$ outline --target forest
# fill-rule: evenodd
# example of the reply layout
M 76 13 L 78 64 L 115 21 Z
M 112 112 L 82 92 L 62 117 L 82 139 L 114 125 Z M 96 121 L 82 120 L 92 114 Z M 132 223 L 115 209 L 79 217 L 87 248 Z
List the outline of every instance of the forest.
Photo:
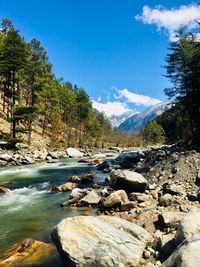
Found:
M 84 89 L 65 81 L 61 78 L 57 79 L 54 74 L 46 52 L 39 40 L 33 39 L 27 43 L 17 30 L 14 27 L 11 21 L 7 19 L 3 19 L 1 24 L 0 41 L 0 85 L 1 107 L 1 114 L 11 125 L 10 135 L 5 138 L 13 145 L 23 140 L 27 140 L 28 144 L 31 145 L 31 134 L 38 126 L 41 130 L 41 136 L 49 136 L 51 143 L 55 146 L 67 145 L 82 146 L 85 144 L 95 145 L 100 138 L 106 141 L 112 132 L 111 124 L 104 114 L 93 109 L 90 98 Z
M 62 78 L 56 78 L 52 70 L 52 65 L 49 61 L 47 53 L 41 44 L 39 40 L 33 39 L 28 43 L 15 28 L 9 19 L 3 19 L 1 23 L 0 40 L 0 105 L 1 117 L 7 120 L 10 124 L 10 134 L 5 136 L 1 136 L 1 139 L 6 140 L 12 146 L 19 142 L 26 141 L 28 145 L 31 145 L 32 137 L 32 132 L 39 131 L 42 136 L 49 139 L 49 144 L 55 147 L 68 146 L 99 146 L 103 147 L 107 145 L 124 146 L 140 146 L 145 144 L 168 143 L 172 143 L 190 140 L 195 143 L 200 143 L 200 117 L 200 44 L 195 33 L 185 32 L 185 28 L 180 28 L 177 34 L 177 39 L 170 43 L 169 50 L 170 51 L 165 60 L 166 78 L 171 81 L 172 87 L 164 90 L 165 93 L 173 103 L 173 107 L 162 114 L 153 122 L 149 122 L 140 134 L 135 133 L 127 134 L 112 129 L 111 123 L 104 113 L 101 113 L 93 108 L 90 97 L 83 88 L 66 81 Z

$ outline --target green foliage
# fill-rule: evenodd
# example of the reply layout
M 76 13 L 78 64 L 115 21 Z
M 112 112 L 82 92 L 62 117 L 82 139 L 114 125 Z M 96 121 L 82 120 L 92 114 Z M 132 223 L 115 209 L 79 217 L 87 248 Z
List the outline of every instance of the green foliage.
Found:
M 155 120 L 152 120 L 147 123 L 146 127 L 142 129 L 141 134 L 144 141 L 148 144 L 154 144 L 163 143 L 165 140 L 165 132 L 162 126 L 158 124 Z
M 189 137 L 191 137 L 191 132 L 189 122 L 189 118 L 187 113 L 184 108 L 181 104 L 176 104 L 170 109 L 166 111 L 156 118 L 157 123 L 161 125 L 163 128 L 166 134 L 166 141 L 171 144 L 177 142 L 178 142 Z
M 48 135 L 51 139 L 53 145 L 67 144 L 80 145 L 91 143 L 105 142 L 112 136 L 112 128 L 107 118 L 102 114 L 93 109 L 90 98 L 84 89 L 72 84 L 69 82 L 64 82 L 63 79 L 56 79 L 52 72 L 52 68 L 45 50 L 42 46 L 39 40 L 32 39 L 30 43 L 26 43 L 24 39 L 14 27 L 9 19 L 2 19 L 2 30 L 0 33 L 0 84 L 1 96 L 3 100 L 3 111 L 11 125 L 11 138 L 12 143 L 17 142 L 19 136 L 24 138 L 25 134 L 28 134 L 28 144 L 31 144 L 31 133 L 35 124 L 39 125 L 42 129 L 43 135 Z
M 173 87 L 165 89 L 166 95 L 170 98 L 175 98 L 176 102 L 181 104 L 183 113 L 187 112 L 192 137 L 195 142 L 200 142 L 200 134 L 199 136 L 200 128 L 200 68 L 200 43 L 197 39 L 196 35 L 192 33 L 184 33 L 184 29 L 181 29 L 178 33 L 177 41 L 170 43 L 170 49 L 171 53 L 167 56 L 166 60 L 167 64 L 166 68 L 167 72 L 167 76 L 173 84 Z

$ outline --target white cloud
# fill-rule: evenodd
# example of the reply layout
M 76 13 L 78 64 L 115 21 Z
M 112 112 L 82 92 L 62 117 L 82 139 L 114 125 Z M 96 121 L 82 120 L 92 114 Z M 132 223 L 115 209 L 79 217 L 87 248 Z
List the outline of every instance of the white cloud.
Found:
M 134 103 L 136 105 L 150 106 L 153 105 L 160 103 L 161 103 L 161 101 L 157 99 L 149 97 L 149 96 L 133 93 L 128 90 L 128 89 L 124 89 L 122 90 L 118 90 L 118 94 L 119 94 L 118 98 L 122 98 L 122 97 L 126 98 L 129 103 Z
M 101 96 L 98 97 L 98 102 L 101 102 Z
M 118 116 L 123 114 L 128 111 L 131 111 L 131 109 L 129 109 L 126 103 L 116 102 L 118 101 L 113 102 L 109 101 L 105 103 L 100 103 L 94 100 L 92 100 L 93 107 L 101 112 L 105 112 L 105 114 L 109 117 L 113 115 L 114 115 Z
M 180 26 L 184 26 L 191 30 L 199 27 L 199 24 L 196 22 L 200 20 L 200 5 L 196 4 L 192 4 L 188 5 L 182 5 L 178 8 L 166 9 L 160 6 L 158 6 L 153 9 L 146 5 L 143 8 L 143 10 L 142 15 L 137 15 L 135 18 L 142 21 L 146 24 L 154 24 L 156 25 L 158 30 L 162 29 L 166 30 L 170 38 L 170 40 L 174 40 L 175 36 L 175 32 Z

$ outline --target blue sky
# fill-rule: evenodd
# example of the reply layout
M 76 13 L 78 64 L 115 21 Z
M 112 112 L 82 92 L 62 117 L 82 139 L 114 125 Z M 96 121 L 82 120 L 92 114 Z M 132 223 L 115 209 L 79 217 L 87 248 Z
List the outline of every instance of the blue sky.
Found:
M 0 18 L 6 17 L 12 20 L 15 26 L 28 41 L 34 38 L 39 39 L 49 55 L 49 60 L 53 65 L 53 69 L 57 77 L 61 77 L 84 88 L 95 102 L 96 106 L 118 113 L 131 109 L 141 110 L 153 103 L 167 100 L 162 90 L 169 86 L 167 79 L 161 75 L 166 73 L 162 67 L 165 63 L 164 59 L 166 55 L 170 37 L 172 40 L 174 31 L 181 22 L 191 29 L 196 27 L 191 20 L 200 19 L 200 10 L 195 2 L 174 0 L 172 1 L 114 0 L 30 0 L 0 0 Z M 105 106 L 97 106 L 99 101 Z

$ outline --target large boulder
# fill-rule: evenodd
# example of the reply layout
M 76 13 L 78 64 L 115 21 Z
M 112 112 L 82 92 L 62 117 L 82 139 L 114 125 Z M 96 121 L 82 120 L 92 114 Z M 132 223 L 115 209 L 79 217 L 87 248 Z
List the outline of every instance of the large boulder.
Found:
M 115 160 L 115 162 L 121 166 L 123 168 L 130 168 L 134 166 L 134 164 L 138 163 L 140 160 L 140 153 L 138 151 L 135 151 L 131 152 L 125 152 L 120 154 Z
M 40 241 L 34 240 L 31 238 L 26 238 L 16 244 L 6 252 L 0 260 L 0 267 L 18 267 L 45 266 L 57 266 L 58 262 L 56 262 L 56 250 L 53 245 L 48 244 Z
M 69 182 L 64 183 L 66 184 L 57 185 L 53 186 L 52 190 L 50 191 L 54 192 L 57 192 L 70 191 L 77 187 L 77 184 L 75 183 Z
M 70 147 L 66 149 L 67 155 L 72 158 L 77 158 L 85 156 L 83 155 L 85 154 L 79 151 L 79 150 L 75 148 Z
M 179 225 L 176 235 L 176 241 L 177 243 L 181 243 L 183 240 L 191 237 L 195 234 L 200 234 L 200 209 L 195 209 L 188 213 L 182 220 Z
M 120 206 L 124 203 L 128 202 L 128 197 L 125 191 L 123 190 L 119 190 L 117 191 L 116 191 L 112 193 L 104 200 L 102 202 L 103 207 L 108 209 L 113 208 L 119 207 Z
M 139 173 L 127 170 L 112 170 L 110 173 L 110 186 L 114 188 L 115 189 L 123 189 L 128 192 L 144 192 L 147 187 L 148 187 L 148 183 L 146 179 L 140 174 Z
M 195 235 L 189 239 L 185 240 L 161 266 L 164 267 L 195 267 L 200 266 L 200 235 Z
M 151 236 L 147 231 L 140 227 L 117 217 L 101 216 L 96 217 L 90 216 L 78 216 L 76 217 L 64 219 L 52 230 L 52 239 L 56 246 L 63 262 L 65 267 L 92 267 L 96 266 L 101 267 L 114 267 L 118 266 L 122 267 L 129 266 L 138 266 L 139 263 L 146 244 L 152 240 Z

